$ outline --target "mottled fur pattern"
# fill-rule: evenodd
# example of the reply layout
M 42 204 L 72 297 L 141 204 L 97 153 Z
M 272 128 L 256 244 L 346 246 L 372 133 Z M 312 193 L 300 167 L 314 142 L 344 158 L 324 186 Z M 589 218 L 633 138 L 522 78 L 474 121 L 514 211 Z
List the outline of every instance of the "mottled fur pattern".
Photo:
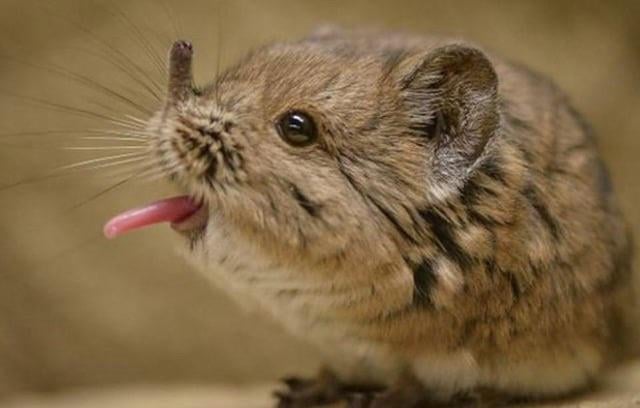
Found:
M 443 396 L 478 387 L 489 387 L 511 394 L 539 396 L 562 394 L 585 386 L 612 361 L 622 337 L 621 313 L 629 301 L 630 242 L 591 132 L 553 84 L 523 68 L 506 63 L 464 42 L 390 34 L 327 31 L 298 42 L 277 44 L 257 50 L 205 88 L 172 89 L 169 103 L 148 125 L 155 132 L 154 149 L 170 177 L 210 205 L 208 228 L 190 237 L 188 255 L 242 303 L 258 303 L 292 331 L 320 345 L 329 361 L 345 380 L 366 380 L 389 384 L 409 372 L 431 390 Z M 315 119 L 321 135 L 317 144 L 302 148 L 289 146 L 279 136 L 274 125 L 281 114 L 293 109 L 305 111 Z

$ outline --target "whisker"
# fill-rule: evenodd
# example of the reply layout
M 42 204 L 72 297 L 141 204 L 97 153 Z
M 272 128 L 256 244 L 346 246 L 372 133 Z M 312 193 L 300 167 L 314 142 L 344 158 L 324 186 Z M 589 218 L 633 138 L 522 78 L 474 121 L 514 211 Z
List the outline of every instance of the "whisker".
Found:
M 163 171 L 159 173 L 155 174 L 151 172 L 148 173 L 150 174 L 144 175 L 143 179 L 141 175 L 141 181 L 148 183 L 153 182 L 160 179 L 166 178 L 173 172 L 168 169 L 166 170 L 168 171 Z
M 134 70 L 124 62 L 112 55 L 107 55 L 95 52 L 92 50 L 80 47 L 71 47 L 71 51 L 79 51 L 101 60 L 109 64 L 123 73 L 137 84 L 141 85 L 146 92 L 152 97 L 154 102 L 161 102 L 163 99 L 163 87 L 160 81 L 157 80 L 147 74 L 145 75 L 140 74 L 137 70 Z
M 25 131 L 6 133 L 0 133 L 0 138 L 18 137 L 31 136 L 38 136 L 45 135 L 58 136 L 67 134 L 70 135 L 78 135 L 96 133 L 96 132 L 88 130 L 48 130 L 44 131 Z
M 76 168 L 95 163 L 101 163 L 107 161 L 128 157 L 143 156 L 147 154 L 143 153 L 126 153 L 124 154 L 114 155 L 106 157 L 96 158 L 69 165 L 65 165 L 54 170 L 57 171 L 74 169 Z
M 110 186 L 91 196 L 77 204 L 67 209 L 71 211 L 83 206 L 97 199 L 98 198 L 103 196 L 114 190 L 127 183 L 136 177 L 136 174 L 128 177 Z
M 133 172 L 139 172 L 138 179 L 144 182 L 148 182 L 147 177 L 158 174 L 161 176 L 157 178 L 167 177 L 170 173 L 166 172 L 159 167 L 159 161 L 155 161 L 149 161 L 138 163 L 134 163 L 127 166 L 130 168 L 121 168 L 114 169 L 104 174 L 104 175 L 110 178 L 115 177 L 120 177 L 131 174 Z
M 123 129 L 130 131 L 134 131 L 139 132 L 144 130 L 144 127 L 141 127 L 139 123 L 134 122 L 127 118 L 118 114 L 118 116 L 112 116 L 114 115 L 109 116 L 109 123 Z M 120 128 L 115 130 L 121 130 Z
M 103 120 L 112 123 L 121 123 L 121 120 L 113 117 L 106 114 L 67 105 L 38 98 L 30 96 L 18 94 L 0 89 L 0 92 L 6 96 L 21 100 L 23 101 L 39 107 L 46 107 L 55 111 L 57 111 L 83 117 Z
M 96 133 L 104 135 L 123 136 L 142 138 L 146 140 L 154 134 L 145 130 L 124 128 L 125 129 L 100 129 L 96 130 Z
M 24 179 L 15 182 L 0 186 L 0 193 L 7 191 L 14 188 L 47 180 L 55 179 L 79 174 L 81 172 L 93 171 L 109 167 L 122 166 L 129 164 L 138 162 L 139 166 L 146 165 L 145 160 L 152 160 L 144 153 L 138 155 L 141 157 L 133 157 L 121 160 L 117 160 L 112 157 L 106 158 L 93 159 L 92 162 L 103 159 L 116 160 L 115 162 L 106 163 L 90 167 L 83 168 L 82 166 L 87 166 L 93 163 L 86 162 L 74 164 L 75 167 L 66 166 L 57 168 L 47 173 Z
M 56 130 L 34 131 L 27 131 L 0 133 L 0 138 L 7 138 L 35 136 L 68 136 L 75 139 L 88 140 L 122 140 L 147 142 L 152 134 L 143 131 L 100 129 L 87 129 L 83 130 Z M 86 135 L 101 135 L 99 136 L 84 136 Z
M 80 134 L 85 133 L 85 131 L 65 130 L 47 130 L 45 131 L 25 131 L 6 133 L 0 133 L 0 138 L 17 137 L 31 136 L 48 135 L 53 135 L 57 136 L 67 134 Z
M 47 180 L 64 177 L 74 174 L 70 172 L 66 173 L 56 172 L 52 172 L 47 174 L 37 176 L 25 179 L 12 183 L 0 186 L 0 193 L 5 192 L 16 187 L 32 184 L 42 181 Z
M 148 149 L 148 146 L 143 145 L 135 146 L 126 146 L 100 146 L 96 147 L 80 146 L 65 146 L 58 148 L 62 150 L 77 151 L 94 151 L 117 150 L 135 150 Z
M 127 114 L 123 116 L 127 119 L 128 119 L 134 123 L 137 123 L 143 126 L 147 126 L 148 125 L 148 121 L 141 119 L 129 114 Z
M 59 150 L 70 151 L 76 150 L 77 151 L 87 150 L 88 151 L 111 150 L 133 150 L 148 149 L 148 146 L 145 144 L 141 144 L 138 146 L 101 146 L 97 147 L 87 146 L 61 146 L 63 147 L 55 146 L 38 145 L 30 144 L 26 145 L 22 144 L 17 144 L 4 142 L 0 142 L 0 146 L 8 148 L 23 149 L 31 149 L 53 151 Z
M 79 30 L 81 33 L 85 34 L 98 45 L 102 46 L 105 50 L 110 52 L 112 57 L 118 58 L 144 78 L 149 78 L 150 76 L 146 70 L 136 63 L 137 62 L 108 41 L 99 36 L 89 28 L 71 19 L 59 14 L 54 13 L 51 8 L 47 8 L 41 5 L 41 8 L 45 9 L 50 15 L 57 18 Z M 162 89 L 161 85 L 158 89 Z
M 121 176 L 128 174 L 135 171 L 139 171 L 146 170 L 158 167 L 158 161 L 154 159 L 151 158 L 147 159 L 139 160 L 126 163 L 122 163 L 117 167 L 111 168 L 100 174 L 108 177 Z
M 104 102 L 93 97 L 87 97 L 86 100 L 89 105 L 99 108 L 98 111 L 107 113 L 112 116 L 120 118 L 120 120 L 125 120 L 122 107 L 108 101 Z M 141 112 L 148 116 L 150 116 L 154 113 L 150 110 L 144 112 L 140 111 Z M 127 123 L 134 124 L 130 120 L 126 120 Z
M 221 66 L 221 61 L 223 52 L 222 31 L 222 22 L 223 18 L 222 13 L 222 4 L 219 2 L 216 9 L 217 13 L 216 18 L 216 43 L 217 47 L 216 52 L 217 53 L 216 60 L 215 74 L 216 82 L 215 86 L 214 91 L 215 100 L 218 105 L 220 104 L 219 91 L 219 87 L 217 83 L 220 74 Z
M 110 180 L 123 178 L 121 177 L 128 177 L 137 172 L 143 171 L 145 169 L 135 168 L 131 168 L 133 169 L 129 169 L 129 171 L 125 172 L 115 172 L 107 174 L 104 175 L 104 178 Z M 136 183 L 140 183 L 141 181 L 139 176 L 136 176 Z
M 139 126 L 139 124 L 130 121 L 126 118 L 121 118 L 117 119 L 115 118 L 111 118 L 110 122 L 111 124 L 122 128 L 128 131 L 134 131 L 139 132 L 143 130 Z
M 56 65 L 52 63 L 48 66 L 41 66 L 28 61 L 19 59 L 13 56 L 1 55 L 0 58 L 11 61 L 29 68 L 58 75 L 58 76 L 72 80 L 89 88 L 107 95 L 145 114 L 149 115 L 152 113 L 150 109 L 144 107 L 130 98 L 91 78 Z
M 135 158 L 125 159 L 114 162 L 107 163 L 89 167 L 84 170 L 90 171 L 94 171 L 112 167 L 121 166 L 126 164 L 139 163 L 143 164 L 147 159 L 143 157 L 141 158 Z
M 119 18 L 123 23 L 134 35 L 133 37 L 143 49 L 148 59 L 155 67 L 161 75 L 165 75 L 166 71 L 165 64 L 162 58 L 160 58 L 158 52 L 148 40 L 144 34 L 136 24 L 115 4 L 111 3 L 113 9 L 112 11 L 106 10 L 113 15 L 115 10 L 115 16 Z
M 105 136 L 85 136 L 80 139 L 87 140 L 112 141 L 120 141 L 141 142 L 145 142 L 148 140 L 144 138 L 132 137 L 125 137 Z

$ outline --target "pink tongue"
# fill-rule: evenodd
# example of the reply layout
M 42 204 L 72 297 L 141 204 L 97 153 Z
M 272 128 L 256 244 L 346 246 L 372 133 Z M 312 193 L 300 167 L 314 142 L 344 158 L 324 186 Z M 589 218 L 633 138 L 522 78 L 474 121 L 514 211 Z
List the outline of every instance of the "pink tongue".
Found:
M 184 220 L 196 212 L 202 206 L 188 196 L 179 196 L 155 202 L 143 207 L 130 210 L 116 216 L 107 222 L 103 229 L 105 237 L 112 239 L 127 232 L 163 222 L 170 222 L 175 223 Z

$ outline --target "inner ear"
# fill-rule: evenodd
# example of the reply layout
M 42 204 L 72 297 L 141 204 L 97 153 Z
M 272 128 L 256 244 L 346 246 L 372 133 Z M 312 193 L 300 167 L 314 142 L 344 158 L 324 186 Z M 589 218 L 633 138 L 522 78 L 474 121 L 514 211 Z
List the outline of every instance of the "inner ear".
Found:
M 495 134 L 499 124 L 498 101 L 497 93 L 498 79 L 492 64 L 486 56 L 478 49 L 463 45 L 448 45 L 434 50 L 409 62 L 400 81 L 400 87 L 406 102 L 412 129 L 423 131 L 425 137 L 437 140 L 438 145 L 437 154 L 444 155 L 443 162 L 461 167 L 469 166 L 479 157 L 490 138 Z
M 442 111 L 439 110 L 433 114 L 433 118 L 429 121 L 424 124 L 419 128 L 417 130 L 430 140 L 433 139 L 439 138 L 441 135 L 445 125 L 445 119 Z

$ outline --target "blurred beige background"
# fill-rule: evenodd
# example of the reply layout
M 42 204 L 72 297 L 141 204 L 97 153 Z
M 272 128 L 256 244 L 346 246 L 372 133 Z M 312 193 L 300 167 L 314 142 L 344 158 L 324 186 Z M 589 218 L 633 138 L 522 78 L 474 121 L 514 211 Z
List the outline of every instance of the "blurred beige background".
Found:
M 550 1 L 479 2 L 475 1 L 215 1 L 209 0 L 171 1 L 0 0 L 0 187 L 40 175 L 62 165 L 100 156 L 99 152 L 70 152 L 59 149 L 78 142 L 68 135 L 27 133 L 51 130 L 83 130 L 105 127 L 100 121 L 41 106 L 30 97 L 110 114 L 133 113 L 107 96 L 50 71 L 61 65 L 135 98 L 140 104 L 153 108 L 140 86 L 96 55 L 115 53 L 105 43 L 134 58 L 158 83 L 165 81 L 145 55 L 142 34 L 162 58 L 172 39 L 181 34 L 196 45 L 196 80 L 203 82 L 213 77 L 218 56 L 225 67 L 254 46 L 274 40 L 299 37 L 321 23 L 332 22 L 348 26 L 375 26 L 419 32 L 437 32 L 466 37 L 553 77 L 595 127 L 625 210 L 636 231 L 640 226 L 638 170 L 640 163 L 640 2 Z M 290 372 L 311 372 L 317 364 L 317 353 L 259 317 L 242 311 L 188 267 L 175 252 L 173 235 L 167 227 L 158 227 L 111 242 L 100 238 L 101 225 L 111 214 L 160 197 L 172 189 L 164 183 L 125 185 L 73 209 L 115 181 L 95 172 L 0 188 L 0 397 L 24 391 L 44 392 L 122 384 L 240 384 L 270 380 Z

